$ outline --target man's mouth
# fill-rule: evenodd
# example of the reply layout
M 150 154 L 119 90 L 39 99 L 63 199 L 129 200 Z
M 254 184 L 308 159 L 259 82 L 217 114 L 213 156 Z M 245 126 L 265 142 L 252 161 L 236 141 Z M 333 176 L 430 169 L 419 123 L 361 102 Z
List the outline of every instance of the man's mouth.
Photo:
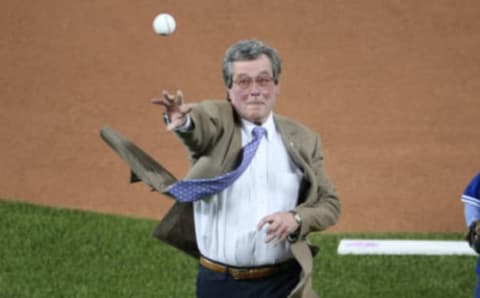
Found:
M 246 103 L 249 105 L 262 105 L 266 104 L 262 101 L 251 101 Z

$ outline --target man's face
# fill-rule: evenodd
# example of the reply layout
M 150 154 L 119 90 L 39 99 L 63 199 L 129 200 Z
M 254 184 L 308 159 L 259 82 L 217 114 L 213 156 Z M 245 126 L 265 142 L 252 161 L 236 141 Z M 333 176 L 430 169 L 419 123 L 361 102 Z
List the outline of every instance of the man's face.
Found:
M 275 85 L 273 80 L 271 63 L 267 56 L 263 55 L 254 60 L 242 61 L 237 61 L 233 63 L 233 83 L 231 88 L 227 90 L 232 104 L 241 117 L 251 122 L 258 123 L 263 123 L 266 119 L 272 110 L 279 92 L 279 84 Z

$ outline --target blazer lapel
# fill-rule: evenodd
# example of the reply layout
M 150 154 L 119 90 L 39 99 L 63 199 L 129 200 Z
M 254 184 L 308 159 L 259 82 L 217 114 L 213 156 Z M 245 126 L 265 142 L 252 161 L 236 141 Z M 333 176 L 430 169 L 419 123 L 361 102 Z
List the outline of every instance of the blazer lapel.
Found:
M 298 138 L 292 126 L 288 124 L 288 122 L 277 116 L 275 119 L 276 124 L 281 135 L 285 146 L 288 153 L 293 162 L 298 166 L 303 173 L 303 178 L 300 187 L 298 199 L 298 204 L 304 203 L 310 197 L 312 184 L 315 181 L 314 174 L 308 162 L 302 156 L 300 152 L 301 148 L 302 141 Z
M 308 166 L 305 160 L 301 156 L 299 152 L 300 141 L 297 138 L 294 130 L 292 130 L 290 125 L 277 116 L 275 118 L 275 122 L 282 138 L 287 151 L 290 157 L 301 170 L 305 172 L 305 171 Z

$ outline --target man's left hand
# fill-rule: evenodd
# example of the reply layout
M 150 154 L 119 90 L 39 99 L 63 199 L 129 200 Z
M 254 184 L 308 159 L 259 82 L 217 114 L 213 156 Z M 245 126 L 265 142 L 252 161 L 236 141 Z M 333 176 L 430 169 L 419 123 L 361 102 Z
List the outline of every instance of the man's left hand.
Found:
M 267 231 L 267 236 L 264 242 L 268 243 L 275 239 L 274 244 L 277 244 L 286 239 L 288 235 L 294 233 L 299 227 L 298 223 L 297 223 L 293 214 L 289 212 L 277 212 L 263 218 L 257 226 L 258 230 L 261 230 L 265 224 L 269 224 Z

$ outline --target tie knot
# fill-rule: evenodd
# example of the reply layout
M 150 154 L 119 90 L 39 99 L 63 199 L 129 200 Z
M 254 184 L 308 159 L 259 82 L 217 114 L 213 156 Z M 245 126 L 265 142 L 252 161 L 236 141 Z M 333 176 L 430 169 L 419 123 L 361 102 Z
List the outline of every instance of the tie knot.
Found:
M 260 138 L 265 134 L 266 130 L 261 126 L 257 126 L 253 129 L 252 133 L 255 138 Z

